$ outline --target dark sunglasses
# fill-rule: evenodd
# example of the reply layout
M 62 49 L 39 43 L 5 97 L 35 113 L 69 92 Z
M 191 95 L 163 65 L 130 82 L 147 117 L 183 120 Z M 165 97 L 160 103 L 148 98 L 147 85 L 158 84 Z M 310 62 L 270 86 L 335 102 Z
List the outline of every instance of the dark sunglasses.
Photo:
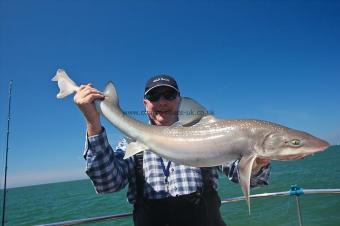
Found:
M 178 92 L 175 90 L 168 90 L 170 91 L 160 92 L 150 92 L 145 95 L 145 99 L 146 99 L 152 102 L 156 102 L 160 100 L 160 99 L 162 95 L 165 99 L 170 101 L 176 99 L 177 95 L 178 97 Z

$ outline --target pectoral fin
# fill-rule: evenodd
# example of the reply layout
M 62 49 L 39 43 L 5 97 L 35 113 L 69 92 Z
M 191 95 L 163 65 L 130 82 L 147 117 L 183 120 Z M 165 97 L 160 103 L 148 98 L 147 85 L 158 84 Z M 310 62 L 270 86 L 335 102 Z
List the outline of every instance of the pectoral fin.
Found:
M 144 151 L 148 149 L 148 147 L 141 143 L 137 142 L 131 142 L 127 147 L 127 149 L 125 151 L 124 159 L 126 159 L 140 152 Z
M 249 211 L 249 215 L 250 213 L 250 197 L 249 199 L 250 193 L 250 181 L 253 163 L 257 156 L 255 155 L 251 155 L 247 156 L 243 156 L 240 161 L 239 164 L 239 182 L 241 186 L 242 190 L 248 205 Z

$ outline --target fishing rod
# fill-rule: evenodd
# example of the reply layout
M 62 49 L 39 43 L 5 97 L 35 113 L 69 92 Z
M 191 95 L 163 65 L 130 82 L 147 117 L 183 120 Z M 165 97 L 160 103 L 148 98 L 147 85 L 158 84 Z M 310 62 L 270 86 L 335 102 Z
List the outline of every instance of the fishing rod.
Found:
M 5 167 L 5 169 L 4 185 L 3 194 L 3 199 L 2 218 L 2 226 L 6 225 L 5 224 L 5 216 L 6 202 L 7 184 L 7 165 L 8 159 L 9 141 L 10 126 L 11 110 L 11 99 L 12 85 L 13 81 L 11 79 L 9 82 L 9 91 L 8 110 L 8 115 L 7 128 L 6 147 Z

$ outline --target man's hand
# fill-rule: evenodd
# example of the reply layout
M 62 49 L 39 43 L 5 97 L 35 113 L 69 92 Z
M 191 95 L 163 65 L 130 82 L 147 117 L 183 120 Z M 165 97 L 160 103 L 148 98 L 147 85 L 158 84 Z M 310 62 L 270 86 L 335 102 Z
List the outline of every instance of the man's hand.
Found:
M 267 166 L 270 163 L 271 159 L 269 158 L 257 157 L 254 162 L 253 164 L 252 171 L 252 172 L 256 173 L 257 172 L 263 167 Z
M 86 84 L 88 85 L 82 85 L 74 97 L 74 101 L 84 115 L 86 120 L 87 126 L 87 132 L 89 136 L 96 135 L 100 133 L 102 129 L 102 127 L 100 121 L 100 116 L 97 110 L 96 109 L 94 102 L 96 100 L 102 100 L 106 97 L 103 94 L 94 88 L 93 88 L 91 84 Z

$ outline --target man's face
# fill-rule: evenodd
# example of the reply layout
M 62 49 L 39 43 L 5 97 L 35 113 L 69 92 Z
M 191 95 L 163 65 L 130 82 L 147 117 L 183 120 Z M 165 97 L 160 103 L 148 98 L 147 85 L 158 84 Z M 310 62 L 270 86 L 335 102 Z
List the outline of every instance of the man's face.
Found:
M 158 87 L 150 91 L 144 99 L 144 104 L 149 117 L 153 122 L 156 125 L 169 126 L 178 120 L 178 113 L 180 98 L 176 90 L 170 87 L 162 86 L 163 87 Z

